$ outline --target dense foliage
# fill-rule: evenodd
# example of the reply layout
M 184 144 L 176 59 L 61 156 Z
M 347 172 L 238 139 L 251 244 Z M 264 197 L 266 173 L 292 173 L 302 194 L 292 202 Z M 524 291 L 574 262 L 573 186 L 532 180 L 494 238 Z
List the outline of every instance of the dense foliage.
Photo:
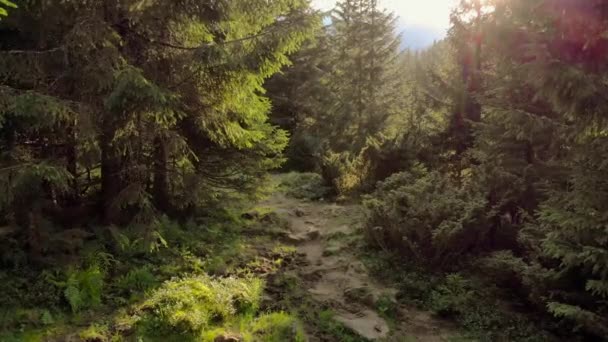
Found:
M 340 1 L 330 16 L 331 24 L 320 32 L 316 43 L 307 46 L 295 56 L 296 66 L 285 73 L 274 78 L 268 84 L 271 98 L 285 104 L 275 110 L 290 119 L 290 125 L 286 127 L 292 131 L 294 138 L 288 153 L 293 168 L 308 171 L 319 171 L 339 195 L 350 193 L 366 185 L 365 175 L 360 169 L 373 172 L 373 161 L 366 155 L 379 144 L 384 144 L 389 118 L 399 110 L 398 100 L 401 95 L 401 84 L 398 49 L 400 41 L 394 33 L 396 20 L 395 15 L 379 8 L 375 0 L 367 1 Z
M 22 326 L 51 327 L 59 322 L 91 322 L 93 313 L 109 306 L 123 310 L 110 324 L 93 325 L 80 333 L 83 340 L 132 334 L 208 340 L 237 329 L 243 340 L 305 340 L 299 321 L 286 313 L 259 313 L 263 282 L 236 265 L 245 251 L 235 244 L 223 249 L 221 243 L 240 239 L 247 224 L 233 208 L 264 193 L 268 172 L 282 167 L 307 173 L 286 175 L 280 187 L 287 195 L 307 200 L 362 198 L 366 210 L 365 235 L 374 252 L 409 270 L 406 276 L 391 275 L 409 299 L 444 316 L 455 317 L 465 326 L 484 331 L 481 340 L 494 340 L 508 324 L 512 340 L 580 339 L 601 340 L 608 336 L 608 128 L 606 119 L 608 63 L 608 0 L 461 0 L 452 13 L 449 35 L 423 51 L 401 51 L 395 15 L 381 8 L 376 0 L 340 0 L 333 11 L 318 14 L 308 0 L 135 1 L 0 0 L 0 284 L 0 329 L 15 332 Z M 276 224 L 271 216 L 248 214 L 261 225 Z M 535 332 L 528 318 L 538 319 L 548 331 Z M 22 336 L 0 332 L 0 338 L 19 340 Z M 391 313 L 391 301 L 380 310 Z M 326 330 L 343 329 L 328 323 Z
M 206 5 L 195 2 L 162 2 L 118 1 L 98 3 L 24 1 L 1 26 L 0 146 L 2 151 L 0 163 L 0 224 L 17 229 L 13 234 L 26 235 L 28 256 L 38 260 L 49 250 L 52 237 L 63 233 L 53 227 L 57 225 L 79 228 L 93 216 L 105 224 L 139 223 L 151 226 L 162 213 L 172 216 L 195 213 L 237 190 L 239 195 L 253 194 L 267 171 L 282 164 L 281 153 L 288 140 L 285 132 L 267 123 L 270 102 L 262 96 L 264 80 L 288 63 L 287 54 L 294 52 L 315 26 L 316 19 L 310 15 L 306 1 L 221 1 Z
M 307 47 L 296 56 L 305 59 L 294 74 L 287 73 L 271 80 L 284 85 L 295 84 L 300 91 L 286 98 L 307 105 L 290 108 L 295 123 L 290 127 L 299 144 L 288 151 L 294 168 L 319 171 L 338 195 L 369 192 L 364 202 L 368 208 L 367 235 L 371 244 L 397 252 L 410 263 L 426 266 L 426 271 L 474 272 L 480 268 L 500 281 L 499 285 L 533 309 L 559 322 L 561 331 L 574 330 L 598 337 L 607 335 L 608 240 L 605 227 L 606 201 L 604 174 L 606 154 L 605 79 L 608 54 L 607 1 L 529 0 L 461 0 L 453 12 L 448 37 L 424 51 L 398 53 L 390 47 L 395 36 L 390 15 L 376 13 L 376 1 L 340 1 L 331 26 L 322 32 L 317 46 Z M 362 77 L 377 60 L 381 65 L 372 78 Z M 376 33 L 377 39 L 367 40 Z
M 0 276 L 2 280 L 0 340 L 21 340 L 28 337 L 3 333 L 29 327 L 54 327 L 74 320 L 86 325 L 92 312 L 127 306 L 173 276 L 197 276 L 204 270 L 212 274 L 228 267 L 216 248 L 202 247 L 220 243 L 227 227 L 237 224 L 230 211 L 239 206 L 238 201 L 257 197 L 269 171 L 284 163 L 282 153 L 288 142 L 287 132 L 269 122 L 270 100 L 264 96 L 263 82 L 289 63 L 289 59 L 320 25 L 320 20 L 307 0 L 142 1 L 138 0 L 86 1 L 50 1 L 26 0 L 14 2 L 1 0 L 0 5 L 0 207 Z M 258 335 L 269 334 L 282 323 L 283 330 L 274 333 L 277 341 L 296 322 L 289 315 L 260 317 Z M 84 340 L 99 340 L 124 334 L 103 318 L 80 338 Z M 174 311 L 155 321 L 174 333 L 183 328 L 177 316 L 188 303 L 175 303 L 162 309 Z M 241 291 L 236 281 L 230 289 L 211 288 L 208 295 L 229 298 L 226 294 Z M 150 310 L 155 311 L 153 300 L 163 300 L 158 292 L 148 300 Z M 233 319 L 242 313 L 229 311 L 223 317 Z M 245 314 L 256 320 L 257 311 L 252 309 Z M 189 331 L 200 333 L 203 321 Z M 64 331 L 56 331 L 49 336 L 64 337 Z M 186 296 L 205 289 L 191 288 Z
M 453 26 L 448 39 L 453 62 L 434 61 L 449 70 L 453 64 L 461 67 L 451 70 L 452 77 L 439 74 L 433 64 L 416 86 L 432 94 L 443 94 L 447 126 L 438 136 L 443 142 L 439 147 L 439 159 L 419 159 L 431 173 L 419 173 L 419 167 L 405 169 L 382 183 L 367 202 L 370 212 L 368 224 L 374 242 L 423 259 L 421 264 L 436 265 L 437 258 L 446 257 L 450 262 L 444 268 L 465 270 L 478 256 L 483 256 L 482 266 L 501 281 L 501 285 L 515 291 L 531 305 L 552 315 L 564 325 L 598 337 L 607 334 L 606 287 L 608 283 L 605 221 L 604 161 L 606 157 L 604 83 L 607 49 L 606 2 L 602 1 L 463 1 L 453 14 Z M 430 49 L 445 49 L 441 44 Z M 441 92 L 444 85 L 450 92 Z

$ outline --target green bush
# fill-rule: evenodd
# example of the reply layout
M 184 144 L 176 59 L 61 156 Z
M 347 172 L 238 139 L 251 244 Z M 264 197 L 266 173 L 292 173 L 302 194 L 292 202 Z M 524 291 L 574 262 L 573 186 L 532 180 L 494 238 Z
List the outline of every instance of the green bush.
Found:
M 86 308 L 96 307 L 100 305 L 104 283 L 103 279 L 104 275 L 101 269 L 97 266 L 92 266 L 84 270 L 72 270 L 68 272 L 67 279 L 64 283 L 60 284 L 64 287 L 64 295 L 74 313 Z
M 157 253 L 160 249 L 169 247 L 167 242 L 161 234 L 161 230 L 169 231 L 180 229 L 179 225 L 163 217 L 160 221 L 153 225 L 152 230 L 149 226 L 133 225 L 120 230 L 115 227 L 110 227 L 109 231 L 112 238 L 115 250 L 120 254 L 127 257 L 132 257 L 140 255 Z
M 379 183 L 376 191 L 365 199 L 364 203 L 367 209 L 366 226 L 370 243 L 395 250 L 422 264 L 437 267 L 452 264 L 454 260 L 476 250 L 483 249 L 487 235 L 486 213 L 486 200 L 483 195 L 464 186 L 437 172 L 429 172 L 419 164 L 409 172 L 398 173 Z
M 396 319 L 399 311 L 398 304 L 393 298 L 393 296 L 386 294 L 382 294 L 376 301 L 375 306 L 378 312 L 384 317 L 392 320 Z
M 291 138 L 286 151 L 286 155 L 288 159 L 283 169 L 305 172 L 314 171 L 318 168 L 318 155 L 321 148 L 321 139 L 317 136 L 296 132 Z
M 469 278 L 462 274 L 449 274 L 444 277 L 436 279 L 436 284 L 432 285 L 430 296 L 426 300 L 425 306 L 434 311 L 437 315 L 453 319 L 459 323 L 469 340 L 482 341 L 508 341 L 545 342 L 556 340 L 547 332 L 552 328 L 542 321 L 538 321 L 538 317 L 528 311 L 524 312 L 517 311 L 514 306 L 500 299 L 505 293 L 488 283 L 476 278 Z
M 442 316 L 452 316 L 462 314 L 470 309 L 473 303 L 473 293 L 470 281 L 466 280 L 460 274 L 451 274 L 446 276 L 445 282 L 437 287 L 431 294 L 431 307 L 436 313 Z
M 342 196 L 347 196 L 355 194 L 359 191 L 367 179 L 369 165 L 365 164 L 365 160 L 352 155 L 347 152 L 339 153 L 328 152 L 323 159 L 321 168 L 322 172 L 322 176 L 326 184 L 330 184 L 335 195 Z
M 141 324 L 145 332 L 151 333 L 155 335 L 162 334 L 170 335 L 175 333 L 193 336 L 197 336 L 204 330 L 214 326 L 220 326 L 237 315 L 252 314 L 257 310 L 263 288 L 263 284 L 261 280 L 254 278 L 239 279 L 233 278 L 212 278 L 207 275 L 188 278 L 171 280 L 155 291 L 151 295 L 143 304 L 141 309 L 144 314 Z
M 327 196 L 329 194 L 330 188 L 326 186 L 323 179 L 319 174 L 313 173 L 297 173 L 293 172 L 284 176 L 281 180 L 281 187 L 288 196 L 300 199 L 317 200 Z
M 157 283 L 157 279 L 151 271 L 149 266 L 145 266 L 143 267 L 135 268 L 131 270 L 126 274 L 122 276 L 117 279 L 116 284 L 121 290 L 129 292 L 143 292 L 151 288 Z
M 49 282 L 49 279 L 54 277 L 53 274 L 60 272 L 47 270 L 40 272 L 33 269 L 25 268 L 9 272 L 0 271 L 0 303 L 2 303 L 2 307 L 21 306 L 25 304 L 34 306 L 57 307 L 62 304 L 63 294 L 63 288 Z

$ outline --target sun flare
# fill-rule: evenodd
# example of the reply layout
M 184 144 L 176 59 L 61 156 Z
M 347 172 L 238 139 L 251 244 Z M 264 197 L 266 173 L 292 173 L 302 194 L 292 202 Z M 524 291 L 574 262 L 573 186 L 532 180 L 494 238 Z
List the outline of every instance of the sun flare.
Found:
M 449 25 L 449 19 L 450 13 L 456 1 L 454 0 L 379 0 L 379 6 L 395 12 L 400 18 L 401 24 L 408 26 L 420 26 L 435 29 L 446 29 Z M 331 9 L 335 4 L 336 0 L 315 0 L 314 3 L 317 8 L 324 9 Z

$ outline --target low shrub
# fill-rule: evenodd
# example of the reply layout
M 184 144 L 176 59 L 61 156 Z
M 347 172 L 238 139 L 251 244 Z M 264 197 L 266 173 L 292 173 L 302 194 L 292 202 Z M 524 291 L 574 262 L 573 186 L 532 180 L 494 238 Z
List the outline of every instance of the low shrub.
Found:
M 117 279 L 116 284 L 123 291 L 132 293 L 135 292 L 143 292 L 149 289 L 154 286 L 157 282 L 155 275 L 151 272 L 151 268 L 148 266 L 141 267 L 132 269 L 127 273 Z
M 325 183 L 331 185 L 333 194 L 340 196 L 350 196 L 355 194 L 360 190 L 367 178 L 367 165 L 363 160 L 347 153 L 336 153 L 328 152 L 323 159 L 322 168 L 322 175 Z
M 57 307 L 61 306 L 64 297 L 62 288 L 49 282 L 49 279 L 55 278 L 57 273 L 63 276 L 59 270 L 45 270 L 41 272 L 31 268 L 24 268 L 13 271 L 7 272 L 0 271 L 0 299 L 1 307 L 21 306 L 25 305 L 32 306 Z
M 376 300 L 375 304 L 376 310 L 385 318 L 390 320 L 394 320 L 397 318 L 399 309 L 398 304 L 391 295 L 387 294 L 383 294 Z
M 238 279 L 234 278 L 214 278 L 205 275 L 188 278 L 176 279 L 167 282 L 160 288 L 153 292 L 140 308 L 144 315 L 141 323 L 144 333 L 163 334 L 170 335 L 175 333 L 190 336 L 197 336 L 204 330 L 214 326 L 220 326 L 237 315 L 253 314 L 258 307 L 263 287 L 262 281 L 255 278 Z
M 472 305 L 473 301 L 473 291 L 470 281 L 457 274 L 451 274 L 446 276 L 445 281 L 432 291 L 430 300 L 432 309 L 438 314 L 442 316 L 455 316 L 467 312 Z
M 314 173 L 298 173 L 292 172 L 282 177 L 280 187 L 287 195 L 298 199 L 317 200 L 325 197 L 329 194 L 330 189 L 325 183 L 321 175 Z
M 67 281 L 56 284 L 64 288 L 64 295 L 74 313 L 81 311 L 79 310 L 100 306 L 102 299 L 102 293 L 104 285 L 104 272 L 97 266 L 92 266 L 83 270 L 69 270 L 67 273 Z
M 437 172 L 429 172 L 423 167 L 418 165 L 408 172 L 399 173 L 378 184 L 376 191 L 365 199 L 364 203 L 367 209 L 366 225 L 369 239 L 372 244 L 397 251 L 415 262 L 437 268 L 448 265 L 454 266 L 453 261 L 461 257 L 484 248 L 485 240 L 488 236 L 485 211 L 486 207 L 486 200 L 483 195 L 457 183 L 449 178 Z

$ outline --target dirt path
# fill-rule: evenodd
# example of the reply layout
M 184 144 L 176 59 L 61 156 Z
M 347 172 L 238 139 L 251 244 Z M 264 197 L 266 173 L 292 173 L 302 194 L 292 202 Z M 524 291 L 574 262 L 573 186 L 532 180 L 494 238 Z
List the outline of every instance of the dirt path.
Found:
M 449 324 L 432 318 L 430 314 L 404 307 L 399 308 L 399 321 L 391 325 L 376 312 L 375 305 L 380 298 L 394 299 L 397 291 L 381 284 L 370 277 L 364 265 L 358 258 L 352 249 L 351 239 L 355 232 L 355 228 L 362 218 L 361 210 L 358 206 L 339 205 L 334 203 L 308 202 L 297 200 L 280 194 L 276 194 L 264 204 L 273 207 L 279 216 L 289 222 L 289 239 L 297 248 L 300 253 L 306 256 L 307 264 L 298 270 L 299 276 L 307 290 L 315 300 L 325 303 L 332 307 L 335 314 L 334 318 L 358 334 L 370 340 L 399 341 L 445 341 L 454 334 Z

